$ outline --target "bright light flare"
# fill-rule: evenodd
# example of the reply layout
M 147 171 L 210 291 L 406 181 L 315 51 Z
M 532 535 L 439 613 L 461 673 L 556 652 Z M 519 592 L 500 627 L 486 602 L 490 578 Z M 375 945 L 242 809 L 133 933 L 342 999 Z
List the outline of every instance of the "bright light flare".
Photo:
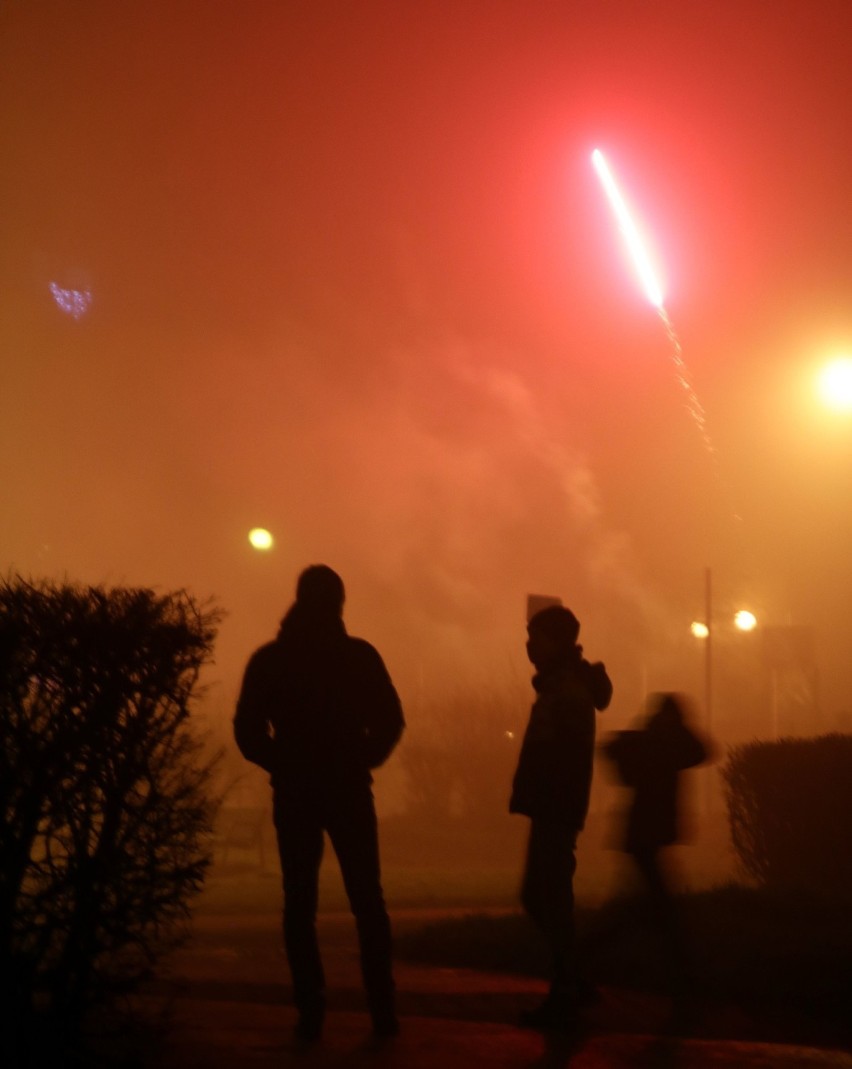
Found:
M 625 202 L 618 188 L 605 158 L 599 149 L 594 149 L 591 159 L 608 199 L 626 243 L 643 288 L 650 302 L 658 309 L 663 309 L 663 293 L 637 229 L 630 215 Z
M 852 411 L 852 357 L 839 357 L 825 366 L 818 377 L 818 388 L 820 396 L 826 405 L 836 410 L 845 412 Z
M 706 639 L 709 635 L 709 628 L 704 622 L 695 621 L 690 626 L 691 633 L 697 638 L 702 639 Z
M 677 378 L 686 396 L 686 407 L 702 437 L 708 453 L 713 457 L 715 449 L 708 433 L 704 410 L 693 386 L 683 356 L 680 340 L 663 303 L 663 293 L 643 244 L 603 154 L 599 149 L 594 149 L 591 159 L 615 215 L 647 297 L 656 310 L 664 326 L 672 348 L 672 357 Z
M 248 539 L 251 545 L 256 549 L 260 551 L 266 551 L 272 548 L 274 541 L 273 537 L 267 529 L 263 528 L 254 528 L 249 532 Z
M 747 610 L 739 610 L 735 615 L 734 620 L 734 624 L 737 629 L 741 631 L 748 632 L 753 631 L 757 625 L 757 620 L 754 614 Z

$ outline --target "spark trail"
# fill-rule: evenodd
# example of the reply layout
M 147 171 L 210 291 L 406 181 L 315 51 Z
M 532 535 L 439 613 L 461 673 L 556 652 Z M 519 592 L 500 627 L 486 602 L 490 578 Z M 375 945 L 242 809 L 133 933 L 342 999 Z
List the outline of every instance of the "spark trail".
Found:
M 657 278 L 640 236 L 605 158 L 599 148 L 592 152 L 592 163 L 613 211 L 645 293 L 661 319 L 671 346 L 676 379 L 685 394 L 685 405 L 704 442 L 705 448 L 715 458 L 716 451 L 708 432 L 705 411 L 692 384 L 679 338 L 664 305 L 663 290 Z
M 708 431 L 705 411 L 692 384 L 687 366 L 683 358 L 682 347 L 678 336 L 664 306 L 660 305 L 657 309 L 658 314 L 663 324 L 672 347 L 672 358 L 675 370 L 675 376 L 686 396 L 686 407 L 702 438 L 705 446 L 711 456 L 716 457 L 716 451 Z

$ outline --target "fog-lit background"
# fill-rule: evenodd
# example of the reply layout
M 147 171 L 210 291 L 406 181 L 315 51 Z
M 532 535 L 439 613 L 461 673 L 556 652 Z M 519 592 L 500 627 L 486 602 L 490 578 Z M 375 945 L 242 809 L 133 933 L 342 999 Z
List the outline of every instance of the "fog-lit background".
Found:
M 226 609 L 212 678 L 225 716 L 251 649 L 273 635 L 304 564 L 333 565 L 348 585 L 348 627 L 379 646 L 413 720 L 434 694 L 525 680 L 524 619 L 527 593 L 557 594 L 581 617 L 587 655 L 606 660 L 616 687 L 611 726 L 630 720 L 648 688 L 682 687 L 703 701 L 705 652 L 688 625 L 704 618 L 706 569 L 711 567 L 718 730 L 767 735 L 771 684 L 791 732 L 850 725 L 852 595 L 852 414 L 831 411 L 814 392 L 819 368 L 852 348 L 852 65 L 852 7 L 844 0 L 714 3 L 311 3 L 233 0 L 68 3 L 10 0 L 0 5 L 0 437 L 3 567 L 28 575 L 188 589 Z M 686 405 L 662 322 L 641 292 L 588 157 L 596 145 L 605 151 L 651 244 L 715 453 L 709 452 Z M 798 705 L 776 691 L 796 682 L 767 663 L 757 632 L 740 640 L 727 624 L 735 608 L 750 608 L 763 626 L 811 628 L 817 684 Z M 92 295 L 77 319 L 59 307 L 50 286 Z M 276 537 L 270 553 L 252 550 L 246 534 L 260 524 Z M 730 705 L 758 679 L 769 680 L 756 701 Z

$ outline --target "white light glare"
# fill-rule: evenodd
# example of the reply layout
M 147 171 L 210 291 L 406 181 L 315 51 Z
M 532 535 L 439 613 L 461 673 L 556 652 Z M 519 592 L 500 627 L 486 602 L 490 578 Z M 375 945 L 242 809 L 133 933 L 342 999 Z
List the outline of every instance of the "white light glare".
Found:
M 662 289 L 656 278 L 649 258 L 604 156 L 598 148 L 592 152 L 592 162 L 611 205 L 646 294 L 651 303 L 660 310 L 663 306 L 663 294 Z
M 852 411 L 852 357 L 842 356 L 834 360 L 824 367 L 819 377 L 818 385 L 823 401 L 830 407 L 842 412 Z

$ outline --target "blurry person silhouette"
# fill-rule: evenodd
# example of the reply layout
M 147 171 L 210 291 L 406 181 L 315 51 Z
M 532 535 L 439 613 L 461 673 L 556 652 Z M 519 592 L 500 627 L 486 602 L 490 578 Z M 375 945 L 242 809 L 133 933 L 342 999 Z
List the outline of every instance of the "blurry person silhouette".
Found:
M 381 885 L 377 823 L 370 771 L 385 762 L 399 740 L 405 726 L 400 701 L 380 655 L 367 641 L 347 635 L 342 616 L 345 593 L 342 579 L 326 565 L 312 565 L 299 575 L 295 601 L 283 618 L 276 639 L 257 649 L 247 664 L 234 720 L 235 740 L 244 757 L 269 772 L 273 791 L 273 812 L 281 864 L 284 896 L 283 930 L 298 1017 L 296 1036 L 305 1042 L 320 1039 L 325 1015 L 325 981 L 317 937 L 318 875 L 327 832 L 337 857 L 358 932 L 362 975 L 375 1036 L 384 1037 L 398 1033 L 391 959 L 391 928 Z
M 667 869 L 664 848 L 682 839 L 682 772 L 706 762 L 710 748 L 689 725 L 686 698 L 675 693 L 658 693 L 649 698 L 649 714 L 642 729 L 617 732 L 603 743 L 602 750 L 613 763 L 621 782 L 632 790 L 632 796 L 626 814 L 621 846 L 634 862 L 644 886 L 648 918 L 659 933 L 674 994 L 686 993 L 689 982 L 689 968 L 685 944 L 678 922 L 671 875 Z M 613 923 L 597 932 L 589 941 L 598 944 L 608 940 L 626 924 L 632 911 L 628 905 Z
M 552 978 L 549 992 L 541 1006 L 522 1014 L 520 1023 L 526 1027 L 572 1029 L 586 988 L 577 966 L 575 940 L 573 879 L 576 867 L 575 846 L 588 811 L 595 744 L 596 710 L 608 707 L 613 689 L 603 663 L 588 663 L 578 642 L 580 624 L 572 612 L 560 605 L 551 605 L 534 614 L 528 622 L 527 654 L 536 671 L 532 681 L 536 694 L 522 744 L 511 796 L 510 811 L 531 818 L 521 897 L 522 907 L 546 938 L 552 959 Z

